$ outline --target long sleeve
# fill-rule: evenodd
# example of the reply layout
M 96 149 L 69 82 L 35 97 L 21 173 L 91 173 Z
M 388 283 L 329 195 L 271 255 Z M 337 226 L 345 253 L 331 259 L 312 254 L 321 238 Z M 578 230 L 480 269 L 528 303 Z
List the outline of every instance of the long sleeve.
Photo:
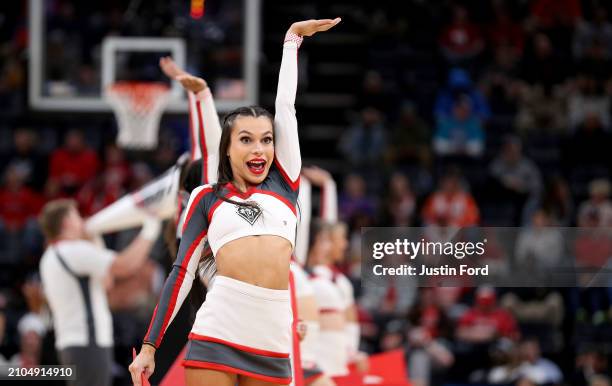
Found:
M 309 235 L 311 215 L 311 183 L 305 178 L 301 178 L 300 183 L 298 197 L 299 209 L 300 217 L 297 230 L 295 252 L 296 259 L 299 264 L 303 266 L 305 265 L 308 252 Z
M 159 301 L 144 339 L 144 341 L 158 347 L 161 342 L 165 332 L 177 313 L 190 290 L 197 270 L 199 260 L 206 238 L 208 223 L 205 213 L 204 206 L 205 196 L 213 190 L 210 186 L 202 186 L 195 189 L 192 193 L 186 210 L 187 214 L 177 257 L 170 273 L 164 285 Z
M 278 83 L 277 94 L 275 104 L 275 162 L 290 185 L 297 187 L 297 181 L 299 177 L 301 168 L 301 159 L 298 134 L 298 129 L 295 106 L 294 107 L 297 89 L 298 73 L 297 59 L 298 49 L 301 42 L 301 37 L 288 33 L 285 39 Z
M 325 182 L 321 188 L 321 195 L 320 216 L 324 221 L 328 222 L 333 223 L 338 221 L 338 206 L 337 189 L 335 181 L 332 179 L 330 179 L 325 181 Z
M 189 92 L 189 112 L 190 126 L 191 160 L 202 159 L 202 184 L 215 183 L 217 179 L 218 163 L 219 161 L 218 152 L 222 129 L 212 94 L 209 88 L 206 89 L 196 94 Z

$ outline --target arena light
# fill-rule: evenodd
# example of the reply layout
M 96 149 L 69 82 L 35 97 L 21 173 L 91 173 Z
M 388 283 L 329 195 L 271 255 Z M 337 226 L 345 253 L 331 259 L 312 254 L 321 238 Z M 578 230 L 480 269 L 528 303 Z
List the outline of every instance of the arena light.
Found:
M 191 1 L 191 5 L 190 16 L 194 19 L 199 19 L 203 17 L 205 10 L 205 0 L 193 0 Z

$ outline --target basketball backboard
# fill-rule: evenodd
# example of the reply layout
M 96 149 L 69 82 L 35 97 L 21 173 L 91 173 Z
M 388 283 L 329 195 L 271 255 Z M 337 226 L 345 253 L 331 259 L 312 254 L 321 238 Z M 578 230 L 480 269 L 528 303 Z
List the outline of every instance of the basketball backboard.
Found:
M 32 108 L 38 110 L 91 112 L 112 110 L 102 96 L 106 86 L 116 80 L 167 80 L 156 66 L 160 56 L 171 55 L 179 65 L 206 79 L 214 93 L 218 109 L 224 111 L 243 105 L 255 104 L 258 89 L 257 68 L 260 39 L 259 0 L 241 0 L 207 1 L 204 16 L 200 18 L 191 18 L 188 1 L 162 0 L 118 2 L 84 2 L 45 0 L 29 0 L 30 50 L 29 73 L 29 101 Z M 187 101 L 178 84 L 172 84 L 173 97 L 167 109 L 170 113 L 187 111 Z

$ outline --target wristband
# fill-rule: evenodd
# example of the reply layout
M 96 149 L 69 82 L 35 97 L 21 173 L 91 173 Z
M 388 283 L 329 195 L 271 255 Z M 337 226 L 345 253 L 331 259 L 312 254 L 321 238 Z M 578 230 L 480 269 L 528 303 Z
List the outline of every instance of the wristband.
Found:
M 288 42 L 292 42 L 296 43 L 298 50 L 301 45 L 303 40 L 303 37 L 294 33 L 290 32 L 287 32 L 285 36 L 284 43 Z

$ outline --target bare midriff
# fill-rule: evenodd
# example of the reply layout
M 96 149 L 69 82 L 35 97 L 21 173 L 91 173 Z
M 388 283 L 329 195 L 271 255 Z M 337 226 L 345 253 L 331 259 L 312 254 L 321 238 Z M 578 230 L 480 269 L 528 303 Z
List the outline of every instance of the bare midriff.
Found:
M 335 330 L 337 331 L 345 329 L 345 319 L 343 313 L 339 311 L 330 312 L 320 313 L 319 316 L 320 329 L 323 331 L 328 331 Z
M 247 236 L 230 241 L 219 249 L 215 258 L 217 266 L 217 274 L 254 285 L 271 289 L 287 290 L 289 283 L 289 265 L 291 260 L 292 246 L 288 240 L 279 236 L 269 235 L 259 235 L 257 236 Z

